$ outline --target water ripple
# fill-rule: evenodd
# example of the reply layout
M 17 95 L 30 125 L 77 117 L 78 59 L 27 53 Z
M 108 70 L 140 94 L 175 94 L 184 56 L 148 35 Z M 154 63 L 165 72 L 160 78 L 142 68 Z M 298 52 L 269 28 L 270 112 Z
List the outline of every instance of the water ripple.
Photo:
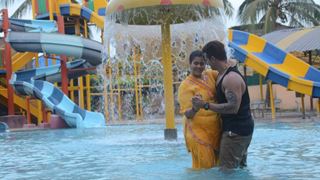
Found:
M 318 139 L 320 132 L 319 123 L 257 123 L 251 146 L 249 150 L 248 162 L 249 166 L 246 170 L 240 170 L 231 175 L 222 174 L 215 168 L 203 171 L 194 171 L 190 169 L 191 163 L 191 157 L 186 151 L 181 126 L 178 126 L 178 141 L 165 141 L 163 135 L 163 125 L 146 125 L 112 126 L 102 129 L 87 129 L 83 130 L 75 129 L 27 132 L 15 132 L 0 134 L 0 179 L 128 179 L 254 179 L 320 179 L 320 171 L 318 167 L 320 160 L 320 143 Z

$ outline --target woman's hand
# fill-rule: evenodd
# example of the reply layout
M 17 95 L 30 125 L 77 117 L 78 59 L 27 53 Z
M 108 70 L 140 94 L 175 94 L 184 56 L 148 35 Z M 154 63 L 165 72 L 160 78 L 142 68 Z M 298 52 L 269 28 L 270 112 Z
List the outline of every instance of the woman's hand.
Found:
M 205 102 L 203 101 L 201 95 L 195 95 L 192 99 L 192 104 L 194 109 L 197 110 L 198 110 L 203 107 Z

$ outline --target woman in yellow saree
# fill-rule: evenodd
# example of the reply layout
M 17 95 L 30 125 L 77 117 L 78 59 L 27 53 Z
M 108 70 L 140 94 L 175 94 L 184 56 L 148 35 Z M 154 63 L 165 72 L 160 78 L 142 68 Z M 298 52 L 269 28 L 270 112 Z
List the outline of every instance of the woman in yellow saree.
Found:
M 192 169 L 207 169 L 218 165 L 218 152 L 220 141 L 221 128 L 220 125 L 220 119 L 218 114 L 212 111 L 205 110 L 206 107 L 199 109 L 192 107 L 192 97 L 197 96 L 201 96 L 204 101 L 209 102 L 214 102 L 215 92 L 216 94 L 215 84 L 218 73 L 217 71 L 209 70 L 205 70 L 205 61 L 201 51 L 195 51 L 190 54 L 189 62 L 190 64 L 191 73 L 180 85 L 178 93 L 178 99 L 180 106 L 180 111 L 184 116 L 184 133 L 187 149 L 192 155 Z

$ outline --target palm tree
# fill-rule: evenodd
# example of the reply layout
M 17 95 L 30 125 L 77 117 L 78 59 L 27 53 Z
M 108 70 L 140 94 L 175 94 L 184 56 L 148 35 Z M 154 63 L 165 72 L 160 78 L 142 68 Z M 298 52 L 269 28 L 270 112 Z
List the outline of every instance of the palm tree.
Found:
M 224 11 L 226 15 L 230 18 L 234 16 L 233 15 L 234 9 L 231 3 L 227 0 L 223 0 L 224 7 Z
M 292 27 L 297 27 L 316 26 L 320 24 L 320 15 L 319 17 L 320 10 L 320 6 L 316 4 L 313 0 L 245 0 L 241 5 L 238 12 L 238 16 L 242 24 L 249 24 L 264 23 L 264 32 L 266 33 L 271 31 L 275 29 L 276 23 L 286 24 Z
M 17 1 L 13 0 L 0 0 L 0 5 L 3 7 L 5 7 L 11 10 L 15 4 L 16 5 L 19 2 L 19 4 L 21 2 L 15 11 L 14 10 L 13 14 L 10 16 L 16 18 L 20 18 L 24 15 L 30 10 L 31 10 L 31 4 L 32 0 L 23 0 L 22 2 Z

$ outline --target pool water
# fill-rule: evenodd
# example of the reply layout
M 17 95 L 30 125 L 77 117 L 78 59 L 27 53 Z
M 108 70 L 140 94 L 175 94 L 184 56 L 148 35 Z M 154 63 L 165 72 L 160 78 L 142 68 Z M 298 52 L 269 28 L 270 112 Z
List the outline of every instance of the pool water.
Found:
M 60 130 L 4 133 L 0 134 L 0 179 L 109 179 L 206 179 L 320 179 L 320 121 L 308 122 L 302 120 L 298 123 L 262 122 L 257 122 L 248 157 L 248 168 L 237 171 L 230 175 L 222 174 L 215 168 L 209 170 L 195 171 L 191 169 L 191 156 L 186 152 L 181 123 L 177 125 L 178 131 L 178 141 L 165 141 L 163 134 L 164 125 L 155 124 L 141 125 L 131 125 L 109 126 L 104 129 L 70 129 Z

